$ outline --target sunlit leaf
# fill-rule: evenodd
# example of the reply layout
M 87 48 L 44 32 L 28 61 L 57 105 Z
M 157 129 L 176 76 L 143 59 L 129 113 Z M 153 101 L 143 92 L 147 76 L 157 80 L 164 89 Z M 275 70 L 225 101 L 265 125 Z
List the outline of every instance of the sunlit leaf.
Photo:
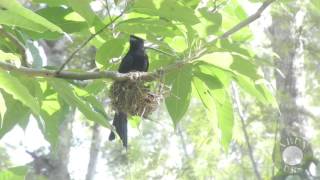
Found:
M 66 5 L 68 4 L 67 0 L 31 0 L 34 2 L 41 3 L 45 3 L 49 5 L 50 6 L 55 6 Z
M 12 96 L 6 93 L 2 92 L 3 97 L 4 97 L 7 109 L 3 117 L 2 121 L 2 125 L 0 129 L 0 139 L 17 124 L 23 121 L 28 121 L 30 114 L 30 109 L 25 106 L 19 101 L 16 100 L 12 98 Z
M 40 16 L 28 9 L 23 7 L 22 5 L 15 0 L 1 0 L 0 3 L 0 24 L 4 24 L 13 26 L 17 26 L 33 31 L 40 32 L 49 31 L 61 33 L 63 32 L 59 27 L 44 18 Z
M 0 179 L 3 180 L 25 180 L 25 176 L 27 175 L 28 168 L 25 166 L 18 166 L 20 167 L 15 167 L 0 171 Z
M 69 33 L 78 32 L 84 29 L 84 28 L 88 28 L 88 25 L 85 19 L 78 14 L 78 13 L 73 11 L 69 8 L 57 7 L 47 7 L 49 8 L 44 8 L 37 11 L 36 12 L 43 17 L 44 17 L 54 23 L 66 32 Z
M 217 112 L 218 116 L 218 126 L 221 131 L 221 142 L 225 150 L 229 148 L 228 147 L 232 139 L 232 135 L 234 123 L 234 119 L 232 102 L 231 98 L 228 94 L 228 92 L 223 93 L 226 94 L 225 101 L 222 103 L 216 103 Z M 219 97 L 221 93 L 219 92 L 217 93 L 213 92 L 213 96 L 217 98 L 218 97 Z
M 1 50 L 0 51 L 0 61 L 11 60 L 19 60 L 20 59 L 19 55 L 11 53 L 7 53 Z
M 188 108 L 190 103 L 191 93 L 191 85 L 192 75 L 191 66 L 184 66 L 184 67 L 168 75 L 166 79 L 166 84 L 171 85 L 172 85 L 172 90 L 171 88 L 170 96 L 165 99 L 166 106 L 169 113 L 173 121 L 174 125 L 178 125 L 177 124 L 181 119 L 186 112 Z
M 6 72 L 0 71 L 0 88 L 2 89 L 9 94 L 11 94 L 15 99 L 20 101 L 21 102 L 26 106 L 30 108 L 35 115 L 39 114 L 40 110 L 40 108 L 38 102 L 29 92 L 27 88 L 23 85 L 14 77 Z
M 105 117 L 104 117 L 99 113 L 94 111 L 89 104 L 76 95 L 72 87 L 66 82 L 62 80 L 55 79 L 52 79 L 48 80 L 53 87 L 58 93 L 62 98 L 62 99 L 70 105 L 78 108 L 80 112 L 82 112 L 84 116 L 88 119 L 96 122 L 106 127 L 111 127 L 111 126 Z
M 101 67 L 109 65 L 112 58 L 119 58 L 122 54 L 125 49 L 126 48 L 124 48 L 127 41 L 124 39 L 113 39 L 109 40 L 105 43 L 97 50 L 96 57 L 96 61 L 98 65 L 98 67 Z
M 203 61 L 205 62 L 213 65 L 226 70 L 231 70 L 230 66 L 233 64 L 233 58 L 231 54 L 226 52 L 216 52 L 214 53 L 206 54 L 197 59 L 201 60 L 199 61 Z
M 199 22 L 193 10 L 193 9 L 184 6 L 177 1 L 167 0 L 160 1 L 152 0 L 138 0 L 134 5 L 133 10 L 137 12 L 161 17 L 170 20 L 179 21 L 190 25 L 195 24 Z

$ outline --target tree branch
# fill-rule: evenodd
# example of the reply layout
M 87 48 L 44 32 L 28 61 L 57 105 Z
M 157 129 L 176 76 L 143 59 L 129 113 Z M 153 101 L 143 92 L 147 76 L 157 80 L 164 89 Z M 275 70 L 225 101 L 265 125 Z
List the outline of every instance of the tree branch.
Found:
M 28 76 L 41 77 L 58 78 L 76 80 L 80 80 L 101 79 L 110 79 L 119 81 L 130 80 L 135 80 L 140 79 L 138 80 L 152 81 L 158 77 L 158 71 L 154 72 L 133 72 L 124 74 L 113 71 L 88 72 L 81 72 L 61 71 L 58 75 L 55 70 L 39 70 L 25 67 L 21 67 L 19 68 L 15 66 L 8 63 L 5 63 L 0 61 L 0 69 L 27 75 Z
M 232 83 L 232 88 L 235 102 L 238 112 L 239 117 L 241 121 L 242 126 L 242 130 L 244 134 L 244 135 L 247 145 L 249 155 L 253 168 L 255 174 L 257 179 L 260 180 L 262 179 L 260 174 L 258 170 L 258 168 L 253 155 L 253 150 L 251 145 L 250 142 L 249 136 L 247 130 L 246 131 L 245 119 L 241 106 L 240 100 L 239 98 L 239 94 L 234 83 Z
M 92 134 L 90 150 L 90 155 L 89 160 L 86 177 L 86 180 L 93 180 L 96 173 L 96 166 L 98 161 L 99 151 L 100 153 L 101 140 L 102 142 L 99 126 L 97 123 L 95 123 L 92 129 Z
M 243 21 L 242 21 L 226 32 L 217 39 L 224 39 L 228 37 L 238 31 L 244 27 L 248 25 L 260 17 L 263 11 L 272 3 L 277 0 L 267 0 L 262 4 L 256 12 Z
M 93 34 L 86 40 L 77 48 L 76 48 L 66 60 L 56 72 L 58 74 L 63 70 L 65 66 L 69 63 L 78 52 L 83 48 L 94 38 L 99 34 L 101 33 L 107 28 L 111 25 L 117 20 L 121 17 L 123 16 L 123 15 L 126 11 L 128 7 L 128 5 L 126 5 L 126 6 L 122 12 L 120 14 L 107 24 L 95 33 Z

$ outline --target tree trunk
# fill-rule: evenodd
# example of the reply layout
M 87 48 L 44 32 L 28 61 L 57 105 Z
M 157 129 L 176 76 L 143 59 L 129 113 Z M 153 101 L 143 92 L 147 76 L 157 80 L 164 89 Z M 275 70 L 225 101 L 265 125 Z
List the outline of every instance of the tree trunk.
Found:
M 87 172 L 86 176 L 86 180 L 93 180 L 94 178 L 96 167 L 96 166 L 98 159 L 99 152 L 100 150 L 101 138 L 99 126 L 97 123 L 95 123 L 92 130 L 92 137 L 90 151 L 90 157 Z
M 74 117 L 74 109 L 69 112 L 69 113 L 66 117 L 63 123 L 61 124 L 60 131 L 59 141 L 56 153 L 52 154 L 52 157 L 53 167 L 51 171 L 49 171 L 48 178 L 48 180 L 70 180 L 70 175 L 68 171 L 69 157 L 70 149 L 72 141 L 72 124 Z
M 275 66 L 280 72 L 276 70 L 276 87 L 278 94 L 279 105 L 281 113 L 280 122 L 281 128 L 288 134 L 301 137 L 305 137 L 305 130 L 306 116 L 301 111 L 305 104 L 304 102 L 305 96 L 305 82 L 304 61 L 304 57 L 303 53 L 304 49 L 302 39 L 302 24 L 306 10 L 300 7 L 292 7 L 296 9 L 294 14 L 287 13 L 275 14 L 272 15 L 272 25 L 269 29 L 272 46 L 273 51 L 281 58 L 275 61 Z

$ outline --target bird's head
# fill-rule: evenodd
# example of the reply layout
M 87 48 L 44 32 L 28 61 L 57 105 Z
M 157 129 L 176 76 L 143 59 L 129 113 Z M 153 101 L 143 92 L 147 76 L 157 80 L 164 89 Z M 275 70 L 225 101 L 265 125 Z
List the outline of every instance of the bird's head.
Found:
M 132 35 L 130 35 L 130 47 L 134 49 L 141 48 L 145 47 L 144 46 L 144 40 L 136 36 Z

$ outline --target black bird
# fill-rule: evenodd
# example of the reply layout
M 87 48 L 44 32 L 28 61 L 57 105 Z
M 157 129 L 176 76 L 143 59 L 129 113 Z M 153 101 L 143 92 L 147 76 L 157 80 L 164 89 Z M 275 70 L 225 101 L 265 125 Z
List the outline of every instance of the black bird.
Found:
M 119 67 L 118 72 L 122 73 L 126 73 L 134 71 L 140 71 L 144 72 L 148 71 L 149 64 L 148 57 L 145 52 L 144 45 L 144 40 L 140 38 L 133 35 L 130 35 L 130 47 L 128 52 L 122 60 Z M 116 131 L 122 141 L 123 145 L 123 146 L 127 148 L 127 114 L 124 112 L 118 111 L 120 112 L 116 112 L 114 117 L 113 124 L 114 128 L 115 126 Z M 115 135 L 112 131 L 109 136 L 109 140 L 113 140 L 115 139 Z

